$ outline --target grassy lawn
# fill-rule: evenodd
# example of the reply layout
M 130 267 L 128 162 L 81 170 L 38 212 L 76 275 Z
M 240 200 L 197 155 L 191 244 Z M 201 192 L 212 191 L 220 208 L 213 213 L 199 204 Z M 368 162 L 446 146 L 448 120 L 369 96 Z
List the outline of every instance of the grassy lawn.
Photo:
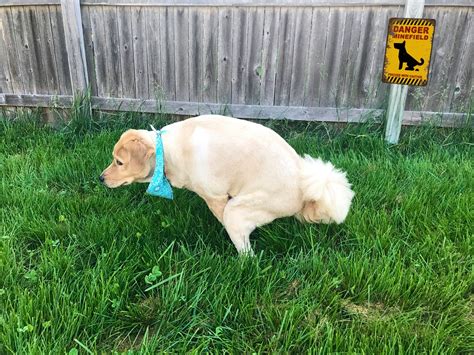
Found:
M 123 115 L 103 121 L 74 119 L 70 125 L 55 130 L 41 125 L 34 115 L 19 115 L 14 122 L 0 120 L 0 353 L 49 353 L 117 351 L 156 352 L 206 351 L 216 353 L 288 352 L 415 353 L 457 353 L 474 351 L 474 262 L 473 133 L 470 129 L 443 130 L 424 127 L 404 130 L 399 146 L 386 147 L 379 125 L 356 125 L 341 129 L 321 124 L 274 122 L 266 123 L 284 136 L 298 152 L 319 156 L 346 170 L 356 194 L 347 222 L 341 225 L 304 225 L 293 219 L 281 219 L 254 232 L 252 241 L 257 258 L 239 258 L 229 238 L 203 202 L 190 191 L 176 190 L 174 202 L 145 195 L 145 183 L 112 190 L 99 184 L 98 175 L 110 162 L 113 145 L 125 127 L 146 127 L 147 121 L 162 126 L 163 118 Z

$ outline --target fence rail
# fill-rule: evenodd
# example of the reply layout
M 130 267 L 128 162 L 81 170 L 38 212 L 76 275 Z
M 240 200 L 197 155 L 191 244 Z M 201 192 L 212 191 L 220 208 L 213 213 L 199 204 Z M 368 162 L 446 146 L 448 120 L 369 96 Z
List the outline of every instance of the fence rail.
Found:
M 143 0 L 136 2 L 121 0 L 5 0 L 0 3 L 0 106 L 46 106 L 61 102 L 65 107 L 74 93 L 90 85 L 95 107 L 103 109 L 160 109 L 166 112 L 190 115 L 208 112 L 225 112 L 241 118 L 280 118 L 352 122 L 363 119 L 368 113 L 380 114 L 385 106 L 389 86 L 380 82 L 388 18 L 402 16 L 404 0 L 331 1 L 313 0 L 261 0 L 254 3 L 247 0 L 179 0 Z M 416 123 L 428 118 L 441 117 L 445 125 L 453 125 L 463 120 L 472 103 L 473 91 L 474 21 L 472 1 L 427 0 L 424 17 L 436 19 L 437 23 L 429 83 L 427 87 L 410 89 L 404 123 Z

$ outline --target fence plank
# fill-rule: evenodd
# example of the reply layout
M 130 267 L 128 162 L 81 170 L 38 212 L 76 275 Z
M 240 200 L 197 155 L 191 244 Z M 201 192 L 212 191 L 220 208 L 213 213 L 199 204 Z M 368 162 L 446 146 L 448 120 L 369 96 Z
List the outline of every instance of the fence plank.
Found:
M 189 41 L 188 63 L 189 67 L 189 89 L 190 101 L 197 102 L 202 101 L 202 60 L 203 62 L 202 33 L 203 28 L 202 19 L 202 11 L 194 8 L 190 8 L 188 13 L 189 21 L 188 31 Z
M 25 10 L 22 8 L 11 8 L 9 12 L 10 13 L 9 20 L 13 34 L 13 39 L 17 49 L 16 56 L 10 58 L 11 61 L 18 61 L 19 76 L 18 77 L 22 83 L 22 92 L 28 94 L 36 93 L 36 81 L 33 76 L 32 69 L 29 59 L 29 44 L 23 29 L 26 27 L 23 23 L 24 16 L 22 14 Z
M 30 18 L 31 24 L 30 30 L 31 36 L 31 40 L 34 44 L 33 59 L 37 64 L 39 80 L 42 82 L 42 87 L 38 93 L 47 94 L 53 93 L 54 87 L 52 80 L 52 72 L 54 68 L 50 59 L 48 62 L 48 44 L 47 29 L 42 14 L 46 10 L 42 7 L 31 7 L 28 14 Z
M 246 76 L 248 68 L 247 61 L 247 57 L 245 52 L 247 47 L 247 32 L 248 26 L 247 11 L 242 8 L 236 8 L 232 10 L 232 25 L 233 31 L 232 54 L 232 103 L 244 103 L 245 99 L 245 87 L 246 83 L 244 79 Z
M 274 103 L 275 85 L 277 70 L 278 46 L 280 15 L 280 8 L 265 8 L 262 60 L 263 76 L 261 84 L 260 97 L 260 103 L 266 105 L 271 105 Z
M 355 29 L 359 34 L 359 40 L 351 46 L 352 50 L 356 55 L 351 56 L 352 60 L 351 62 L 352 70 L 347 73 L 349 78 L 345 83 L 349 85 L 348 92 L 347 106 L 348 105 L 359 107 L 361 106 L 360 99 L 361 92 L 363 92 L 363 80 L 366 68 L 366 62 L 368 57 L 369 51 L 367 48 L 367 44 L 370 40 L 370 25 L 372 22 L 373 12 L 363 10 L 359 10 L 359 25 L 357 29 Z
M 463 22 L 467 21 L 466 12 L 458 11 L 454 15 L 450 9 L 441 9 L 439 16 L 439 20 L 436 24 L 433 53 L 433 62 L 430 69 L 431 71 L 430 76 L 437 79 L 429 83 L 427 87 L 427 100 L 425 100 L 425 107 L 432 107 L 437 110 L 446 108 L 444 104 L 449 98 L 449 91 L 448 82 L 449 78 L 454 72 L 453 64 L 459 60 L 452 60 L 458 57 L 464 46 L 459 45 L 460 38 L 456 38 L 462 31 Z M 447 28 L 451 29 L 449 31 L 443 30 Z
M 248 104 L 259 104 L 260 100 L 260 94 L 262 70 L 261 62 L 262 56 L 263 29 L 264 23 L 264 10 L 261 8 L 252 8 L 247 11 L 249 11 L 247 37 L 247 68 L 248 66 L 247 77 L 243 79 L 247 82 L 245 89 L 244 103 Z
M 89 84 L 87 70 L 87 64 L 85 54 L 80 5 L 79 0 L 61 0 L 61 10 L 63 21 L 63 28 L 66 39 L 66 48 L 68 56 L 69 68 L 73 91 L 76 92 L 81 92 L 86 90 Z
M 157 99 L 161 99 L 163 92 L 162 84 L 163 80 L 162 76 L 161 51 L 162 51 L 160 39 L 160 13 L 158 8 L 150 8 L 145 11 L 146 20 L 147 44 L 148 42 L 147 55 L 147 66 L 149 85 L 149 97 Z M 121 63 L 129 63 L 126 60 Z M 125 97 L 131 97 L 126 95 L 125 95 Z M 133 55 L 132 60 L 133 62 Z
M 6 47 L 5 43 L 3 39 L 3 31 L 0 17 L 0 63 L 4 63 L 0 68 L 0 93 L 13 93 L 12 89 L 11 84 L 8 62 L 6 51 Z
M 43 70 L 41 70 L 41 55 L 39 45 L 33 33 L 34 32 L 38 31 L 37 25 L 35 18 L 34 7 L 28 7 L 21 10 L 22 26 L 22 36 L 25 48 L 24 54 L 27 55 L 29 62 L 29 68 L 31 75 L 30 81 L 32 82 L 35 94 L 48 94 L 48 85 L 47 83 L 48 79 Z
M 465 34 L 460 42 L 464 44 L 459 63 L 458 70 L 455 77 L 452 97 L 449 111 L 456 112 L 467 112 L 472 102 L 474 95 L 474 60 L 473 62 L 474 54 L 474 11 L 468 11 L 468 20 L 465 26 Z
M 311 58 L 308 65 L 307 93 L 306 93 L 304 101 L 304 106 L 319 106 L 323 84 L 327 75 L 323 67 L 326 47 L 329 15 L 330 9 L 319 9 L 317 8 L 313 10 L 312 19 L 312 26 L 310 38 L 309 57 Z
M 14 93 L 14 89 L 12 84 L 15 82 L 12 78 L 12 72 L 16 74 L 16 68 L 12 69 L 12 65 L 8 57 L 9 52 L 15 49 L 15 48 L 9 35 L 9 25 L 6 13 L 9 10 L 0 8 L 0 63 L 2 63 L 0 70 L 0 93 Z
M 91 91 L 92 95 L 98 95 L 97 86 L 97 80 L 95 70 L 95 56 L 93 36 L 90 15 L 90 6 L 83 6 L 81 9 L 83 31 L 84 37 L 84 45 L 86 54 L 87 68 L 88 72 L 89 84 Z
M 118 21 L 116 7 L 102 7 L 101 9 L 103 18 L 103 22 L 105 45 L 104 52 L 106 71 L 106 91 L 108 97 L 122 97 L 123 93 L 121 75 L 121 58 L 119 50 Z
M 59 85 L 61 89 L 60 92 L 63 94 L 72 94 L 72 86 L 67 53 L 64 49 L 66 48 L 66 40 L 63 28 L 61 9 L 59 6 L 49 6 L 50 21 L 52 37 L 52 41 L 54 46 L 55 60 L 58 66 L 57 70 Z
M 50 22 L 50 13 L 48 7 L 36 7 L 35 10 L 38 24 L 37 26 L 38 30 L 36 33 L 42 59 L 42 69 L 46 74 L 48 82 L 48 93 L 53 94 L 61 94 L 62 92 L 59 84 L 58 73 L 58 66 L 55 57 L 55 52 Z
M 345 70 L 344 61 L 348 55 L 350 33 L 352 32 L 352 15 L 340 8 L 335 10 L 335 24 L 339 23 L 337 33 L 333 39 L 335 46 L 331 46 L 332 50 L 331 55 L 327 64 L 330 68 L 328 75 L 328 81 L 330 84 L 331 89 L 329 90 L 329 101 L 323 106 L 338 107 L 342 107 L 342 100 L 344 89 L 343 71 Z
M 335 98 L 336 94 L 336 88 L 338 85 L 338 75 L 340 67 L 340 43 L 342 43 L 344 27 L 344 20 L 341 9 L 337 8 L 331 8 L 329 12 L 328 24 L 326 34 L 327 37 L 326 42 L 326 47 L 323 65 L 324 70 L 322 83 L 325 84 L 321 86 L 320 93 L 320 106 L 336 106 Z
M 444 66 L 444 78 L 441 79 L 445 84 L 442 90 L 441 100 L 438 101 L 438 106 L 436 108 L 441 111 L 448 111 L 451 109 L 451 105 L 455 90 L 456 84 L 455 82 L 459 68 L 462 62 L 463 55 L 466 51 L 465 49 L 466 45 L 462 46 L 456 46 L 457 43 L 467 43 L 467 32 L 469 24 L 468 13 L 467 9 L 457 11 L 457 16 L 451 16 L 449 25 L 453 30 L 448 32 L 452 33 L 451 45 L 448 49 L 447 63 Z
M 180 7 L 174 9 L 175 13 L 174 29 L 175 37 L 175 57 L 176 79 L 176 100 L 183 101 L 189 101 L 190 97 L 189 92 L 189 63 L 188 59 L 189 43 L 189 16 L 187 8 Z
M 386 36 L 388 28 L 388 22 L 391 17 L 397 17 L 398 8 L 392 7 L 385 7 L 381 9 L 379 14 L 381 21 L 379 21 L 376 30 L 377 32 L 375 40 L 375 52 L 374 61 L 371 70 L 371 77 L 369 83 L 370 93 L 368 107 L 379 108 L 385 105 L 386 99 L 389 93 L 390 85 L 383 83 L 381 80 L 383 69 L 384 56 L 385 52 Z M 400 17 L 402 14 L 403 8 L 400 8 Z
M 234 59 L 232 55 L 232 41 L 233 37 L 232 18 L 232 10 L 228 8 L 221 8 L 218 10 L 219 16 L 218 47 L 218 74 L 217 101 L 226 104 L 231 103 L 232 93 L 232 64 Z M 192 9 L 189 11 L 197 11 Z
M 108 97 L 107 88 L 107 77 L 106 54 L 106 47 L 104 29 L 103 23 L 104 21 L 103 17 L 103 13 L 96 8 L 93 10 L 91 9 L 89 14 L 90 18 L 92 34 L 92 38 L 94 51 L 94 66 L 95 76 L 97 83 L 97 91 L 98 95 L 104 97 Z
M 341 106 L 346 107 L 351 106 L 353 98 L 355 98 L 354 91 L 354 86 L 360 71 L 360 67 L 358 59 L 362 50 L 364 43 L 363 41 L 365 29 L 363 19 L 364 10 L 359 9 L 355 9 L 353 13 L 352 25 L 351 28 L 346 28 L 346 32 L 350 31 L 350 42 L 345 44 L 348 46 L 348 51 L 344 65 L 345 68 L 352 67 L 352 70 L 346 70 L 345 76 L 343 79 L 343 88 L 345 89 L 341 97 Z
M 340 56 L 341 56 L 340 64 L 341 69 L 338 80 L 338 84 L 336 88 L 336 103 L 337 107 L 346 107 L 350 105 L 347 100 L 350 90 L 350 83 L 346 81 L 347 73 L 351 71 L 344 69 L 352 65 L 354 52 L 353 54 L 354 43 L 358 42 L 359 38 L 360 32 L 356 26 L 358 20 L 357 13 L 351 11 L 351 12 L 344 12 L 345 19 L 345 23 L 343 37 L 341 44 Z
M 286 106 L 290 104 L 289 103 L 291 80 L 294 44 L 295 40 L 294 35 L 296 15 L 296 9 L 292 8 L 281 8 L 280 13 L 280 25 L 278 57 L 277 72 L 275 87 L 275 98 L 274 105 Z
M 161 54 L 163 87 L 167 100 L 174 100 L 176 96 L 175 66 L 175 62 L 174 57 L 175 53 L 174 48 L 174 31 L 169 30 L 173 27 L 173 22 L 172 9 L 166 8 L 160 8 L 160 32 L 162 48 Z
M 294 106 L 302 106 L 303 104 L 308 82 L 307 83 L 308 74 L 307 76 L 308 60 L 314 60 L 309 58 L 310 37 L 312 28 L 312 8 L 297 8 L 296 13 L 295 42 L 295 48 L 293 51 L 293 65 L 291 77 L 291 85 L 289 89 L 290 94 L 289 105 Z
M 147 61 L 147 41 L 145 8 L 141 7 L 134 7 L 131 9 L 132 23 L 133 47 L 135 70 L 135 85 L 136 89 L 135 94 L 135 98 L 148 98 L 149 97 L 148 69 L 146 61 Z
M 133 46 L 132 24 L 131 11 L 129 7 L 117 7 L 118 35 L 118 42 L 120 62 L 121 63 L 120 72 L 120 77 L 122 85 L 122 93 L 123 97 L 129 97 L 127 98 L 135 97 L 136 88 L 135 81 L 135 68 Z
M 218 14 L 216 8 L 204 8 L 203 27 L 203 32 L 202 43 L 204 51 L 203 60 L 203 101 L 213 103 L 217 101 L 217 93 L 218 55 L 217 51 L 218 23 Z
M 370 13 L 367 24 L 368 32 L 368 41 L 364 49 L 363 48 L 364 53 L 361 60 L 363 64 L 361 68 L 362 74 L 359 84 L 359 107 L 368 107 L 373 94 L 371 84 L 374 68 L 376 64 L 376 55 L 377 35 L 378 37 L 377 29 L 381 28 L 382 18 L 378 16 L 377 12 L 372 9 L 367 9 Z M 381 67 L 384 63 L 380 63 Z

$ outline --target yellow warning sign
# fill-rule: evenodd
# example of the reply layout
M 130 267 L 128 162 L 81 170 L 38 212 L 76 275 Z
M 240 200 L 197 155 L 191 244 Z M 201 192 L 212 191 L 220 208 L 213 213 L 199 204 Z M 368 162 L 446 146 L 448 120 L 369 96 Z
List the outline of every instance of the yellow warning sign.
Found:
M 428 83 L 428 78 L 432 45 L 435 27 L 435 19 L 429 19 L 391 18 L 389 22 L 386 45 L 383 75 L 382 81 L 387 83 L 405 85 L 424 86 Z

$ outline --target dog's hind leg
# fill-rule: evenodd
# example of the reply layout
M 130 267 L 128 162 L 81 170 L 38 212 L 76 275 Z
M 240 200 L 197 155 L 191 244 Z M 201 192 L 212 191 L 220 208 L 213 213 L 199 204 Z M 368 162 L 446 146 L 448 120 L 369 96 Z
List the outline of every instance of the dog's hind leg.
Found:
M 227 196 L 219 198 L 217 198 L 202 197 L 205 201 L 211 211 L 221 224 L 224 224 L 224 210 L 229 200 Z
M 224 210 L 224 226 L 239 254 L 253 256 L 254 254 L 250 242 L 250 235 L 256 227 L 269 223 L 276 218 L 262 207 L 264 206 L 259 206 L 258 200 L 255 196 L 247 195 L 249 196 L 237 197 L 232 198 L 227 204 Z

